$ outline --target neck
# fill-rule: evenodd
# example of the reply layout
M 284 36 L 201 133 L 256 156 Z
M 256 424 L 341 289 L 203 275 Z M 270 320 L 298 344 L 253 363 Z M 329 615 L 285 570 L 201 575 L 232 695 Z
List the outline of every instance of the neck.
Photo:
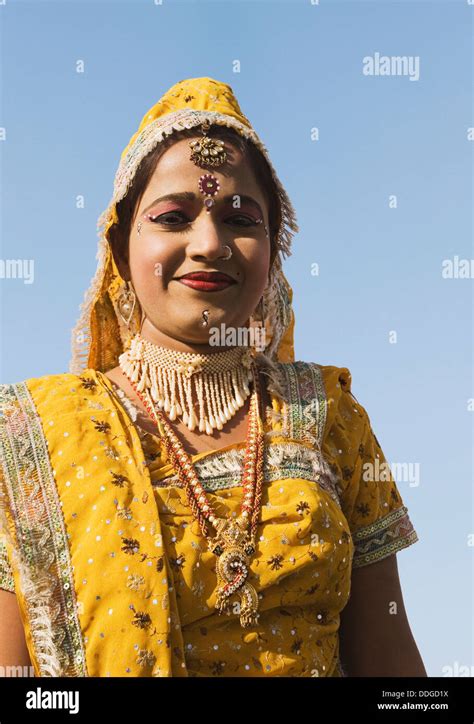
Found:
M 181 352 L 206 355 L 222 352 L 234 348 L 230 345 L 219 346 L 206 343 L 196 342 L 181 338 L 177 335 L 173 336 L 169 335 L 158 329 L 146 318 L 141 329 L 140 336 L 150 342 L 156 345 Z
M 215 428 L 221 430 L 226 422 L 232 418 L 250 394 L 250 381 L 258 374 L 254 364 L 251 348 L 227 347 L 221 350 L 221 354 L 199 353 L 169 347 L 141 336 L 132 339 L 129 347 L 119 357 L 120 367 L 133 386 L 137 395 L 143 394 L 151 410 L 155 403 L 169 415 L 171 421 L 182 415 L 184 424 L 192 431 L 198 425 L 199 431 L 212 435 Z M 254 394 L 259 405 L 259 386 L 255 387 Z

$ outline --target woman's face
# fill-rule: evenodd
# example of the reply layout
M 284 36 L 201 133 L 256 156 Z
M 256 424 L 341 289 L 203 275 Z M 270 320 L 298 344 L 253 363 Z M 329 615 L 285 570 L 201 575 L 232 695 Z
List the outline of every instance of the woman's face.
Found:
M 263 226 L 269 224 L 267 204 L 248 162 L 238 149 L 226 141 L 227 161 L 215 169 L 198 167 L 190 158 L 189 139 L 182 139 L 167 149 L 160 158 L 135 214 L 129 238 L 129 263 L 124 270 L 127 278 L 131 278 L 140 304 L 146 315 L 141 334 L 155 343 L 184 350 L 190 345 L 208 345 L 211 328 L 225 324 L 226 329 L 246 326 L 262 295 L 268 280 L 271 252 L 270 241 Z M 236 282 L 218 291 L 206 291 L 188 286 L 178 279 L 184 275 L 201 271 L 225 272 Z M 204 196 L 198 189 L 199 177 L 209 172 L 218 179 L 220 187 L 209 213 L 204 204 Z M 203 310 L 208 310 L 208 327 L 202 326 Z M 171 194 L 180 194 L 177 198 L 160 198 Z M 229 252 L 225 245 L 232 249 L 231 259 L 225 259 Z M 137 223 L 141 221 L 141 231 L 137 231 Z

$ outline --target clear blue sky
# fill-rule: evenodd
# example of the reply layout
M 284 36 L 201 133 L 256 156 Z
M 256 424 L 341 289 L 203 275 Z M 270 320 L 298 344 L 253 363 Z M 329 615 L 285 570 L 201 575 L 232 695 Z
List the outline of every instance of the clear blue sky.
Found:
M 474 125 L 472 85 L 472 7 L 465 2 L 300 2 L 166 2 L 155 6 L 153 1 L 53 2 L 9 0 L 0 10 L 2 41 L 2 87 L 0 124 L 8 133 L 0 148 L 2 163 L 0 204 L 2 259 L 34 259 L 34 283 L 1 278 L 2 320 L 1 382 L 9 382 L 69 370 L 70 332 L 96 265 L 96 220 L 109 202 L 119 156 L 146 110 L 174 83 L 186 77 L 208 76 L 229 83 L 265 144 L 295 206 L 300 227 L 286 270 L 295 295 L 297 359 L 350 367 L 354 394 L 366 408 L 388 461 L 420 463 L 420 484 L 398 483 L 421 541 L 397 555 L 411 625 L 431 676 L 444 675 L 443 666 L 472 666 L 472 549 L 467 542 L 472 530 L 472 419 L 467 400 L 473 397 L 472 279 L 444 279 L 440 273 L 443 259 L 472 258 L 472 142 L 467 140 L 467 128 Z M 408 76 L 367 76 L 362 73 L 362 58 L 376 54 L 419 57 L 420 80 L 411 81 Z M 85 210 L 74 207 L 78 194 L 85 195 Z M 85 74 L 75 73 L 76 60 L 85 60 Z M 388 208 L 389 196 L 397 195 L 398 208 Z M 310 140 L 313 127 L 319 128 L 319 142 Z M 319 264 L 320 276 L 311 276 L 311 264 Z M 397 331 L 398 343 L 389 343 L 389 332 Z M 232 71 L 235 59 L 241 62 L 240 74 Z

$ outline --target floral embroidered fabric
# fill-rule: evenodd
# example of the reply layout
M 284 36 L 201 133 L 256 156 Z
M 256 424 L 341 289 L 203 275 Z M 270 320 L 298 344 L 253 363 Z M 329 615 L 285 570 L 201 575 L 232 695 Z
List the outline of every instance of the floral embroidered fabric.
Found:
M 6 546 L 0 546 L 1 587 L 15 591 L 24 601 L 24 625 L 30 636 L 32 660 L 38 675 L 98 676 L 344 676 L 339 659 L 339 615 L 349 599 L 351 569 L 382 559 L 418 540 L 394 479 L 373 480 L 367 471 L 386 462 L 364 409 L 352 396 L 350 371 L 342 368 L 297 362 L 278 364 L 283 399 L 272 393 L 266 422 L 265 483 L 257 552 L 252 561 L 249 579 L 259 592 L 260 623 L 248 630 L 242 629 L 235 611 L 220 617 L 215 610 L 215 560 L 192 517 L 186 498 L 159 438 L 138 428 L 133 407 L 103 373 L 88 368 L 82 375 L 66 374 L 35 378 L 13 385 L 0 386 L 0 436 L 2 467 L 0 532 L 5 535 Z M 220 515 L 234 515 L 240 506 L 243 443 L 192 456 L 199 477 Z M 41 624 L 50 619 L 50 638 L 46 640 Z

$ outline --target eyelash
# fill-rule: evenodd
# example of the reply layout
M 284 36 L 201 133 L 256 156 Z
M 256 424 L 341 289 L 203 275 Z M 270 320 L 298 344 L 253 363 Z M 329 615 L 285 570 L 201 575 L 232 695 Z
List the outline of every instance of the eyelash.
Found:
M 178 226 L 185 223 L 184 221 L 180 223 L 171 224 L 167 224 L 162 221 L 158 221 L 158 220 L 170 215 L 179 216 L 185 216 L 184 212 L 174 211 L 166 212 L 160 215 L 156 216 L 148 215 L 147 217 L 151 222 L 155 224 L 159 223 L 170 227 L 174 226 Z M 254 226 L 258 226 L 260 222 L 255 220 L 250 217 L 240 214 L 237 214 L 233 215 L 243 219 L 247 219 L 250 223 L 246 224 L 236 224 L 242 228 Z

